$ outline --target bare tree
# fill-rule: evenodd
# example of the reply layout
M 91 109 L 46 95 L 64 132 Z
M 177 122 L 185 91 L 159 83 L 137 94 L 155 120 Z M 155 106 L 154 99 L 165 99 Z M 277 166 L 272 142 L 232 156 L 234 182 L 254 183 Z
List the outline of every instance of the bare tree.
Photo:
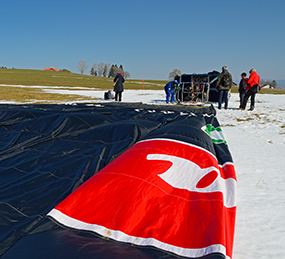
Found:
M 175 76 L 181 74 L 181 71 L 178 69 L 173 69 L 173 71 L 169 73 L 169 80 L 173 80 Z
M 87 64 L 84 60 L 80 60 L 78 63 L 77 69 L 78 67 L 78 69 L 81 73 L 82 74 L 88 69 L 88 65 Z
M 97 66 L 98 76 L 103 76 L 105 64 L 102 62 L 100 62 Z
M 124 71 L 124 73 L 123 74 L 126 79 L 130 77 L 130 73 L 128 71 Z

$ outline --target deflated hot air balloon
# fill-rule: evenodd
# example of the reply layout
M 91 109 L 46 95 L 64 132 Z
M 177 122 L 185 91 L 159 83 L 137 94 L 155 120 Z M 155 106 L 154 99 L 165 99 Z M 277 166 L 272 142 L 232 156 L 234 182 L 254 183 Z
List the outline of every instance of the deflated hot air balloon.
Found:
M 6 215 L 5 235 L 2 236 L 3 258 L 12 258 L 16 255 L 20 258 L 28 258 L 32 255 L 38 258 L 127 258 L 175 258 L 180 256 L 188 258 L 232 258 L 236 208 L 236 179 L 234 165 L 226 142 L 212 107 L 166 107 L 137 104 L 96 104 L 98 105 L 58 106 L 47 106 L 11 107 L 2 110 L 3 119 L 1 132 L 10 138 L 9 145 L 3 145 L 0 166 L 6 165 L 4 173 L 11 187 L 10 196 L 13 196 L 12 190 L 21 187 L 14 197 L 2 195 L 6 202 L 2 203 L 1 218 Z M 11 219 L 17 218 L 17 223 Z

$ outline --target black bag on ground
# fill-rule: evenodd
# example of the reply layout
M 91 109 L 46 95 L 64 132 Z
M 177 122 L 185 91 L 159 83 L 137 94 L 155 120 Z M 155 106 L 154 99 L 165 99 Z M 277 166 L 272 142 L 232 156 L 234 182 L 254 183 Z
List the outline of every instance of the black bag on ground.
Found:
M 104 93 L 104 98 L 105 100 L 114 99 L 114 98 L 110 90 L 109 91 Z

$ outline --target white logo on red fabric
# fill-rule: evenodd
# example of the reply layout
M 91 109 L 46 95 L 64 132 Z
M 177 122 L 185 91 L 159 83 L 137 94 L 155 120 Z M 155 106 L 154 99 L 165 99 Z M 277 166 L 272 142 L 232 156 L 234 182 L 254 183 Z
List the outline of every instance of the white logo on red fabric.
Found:
M 224 203 L 225 207 L 231 207 L 235 206 L 235 200 L 228 196 L 227 190 L 235 190 L 236 181 L 232 178 L 224 179 L 221 177 L 219 169 L 213 166 L 206 168 L 202 168 L 196 164 L 189 160 L 175 156 L 159 154 L 147 154 L 147 160 L 161 160 L 171 162 L 172 166 L 166 171 L 158 176 L 170 185 L 176 188 L 188 190 L 192 192 L 201 192 L 205 193 L 216 192 L 222 192 L 224 197 Z
M 66 226 L 95 232 L 101 235 L 119 241 L 144 246 L 153 246 L 183 256 L 195 258 L 216 253 L 224 254 L 227 258 L 231 258 L 233 242 L 235 217 L 236 212 L 235 201 L 236 178 L 233 164 L 228 162 L 220 166 L 215 155 L 204 149 L 187 143 L 169 139 L 155 139 L 139 142 L 130 148 L 82 185 L 48 214 Z

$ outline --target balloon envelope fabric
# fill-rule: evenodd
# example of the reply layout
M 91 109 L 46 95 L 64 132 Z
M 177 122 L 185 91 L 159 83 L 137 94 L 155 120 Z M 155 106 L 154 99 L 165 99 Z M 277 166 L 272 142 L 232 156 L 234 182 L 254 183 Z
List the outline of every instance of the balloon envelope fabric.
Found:
M 159 258 L 166 255 L 170 258 L 180 257 L 195 258 L 231 258 L 233 245 L 236 206 L 235 202 L 236 188 L 236 178 L 233 162 L 213 108 L 201 106 L 161 106 L 137 104 L 110 104 L 47 105 L 1 106 L 1 155 L 0 159 L 1 173 L 1 235 L 0 245 L 3 258 L 12 258 L 16 255 L 20 258 L 38 257 L 45 258 L 56 255 L 60 258 L 95 258 L 143 258 Z

